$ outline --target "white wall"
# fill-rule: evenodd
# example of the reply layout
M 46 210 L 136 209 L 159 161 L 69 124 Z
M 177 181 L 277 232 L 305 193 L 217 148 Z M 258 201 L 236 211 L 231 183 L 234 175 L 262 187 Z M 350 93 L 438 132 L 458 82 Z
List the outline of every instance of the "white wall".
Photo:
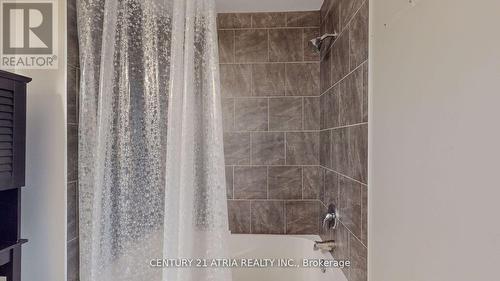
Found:
M 55 0 L 58 4 L 59 22 L 58 38 L 59 42 L 59 68 L 55 70 L 20 70 L 14 72 L 34 78 L 32 82 L 28 84 L 27 97 L 27 124 L 26 185 L 22 193 L 22 236 L 30 241 L 23 246 L 22 259 L 22 279 L 30 281 L 65 281 L 66 252 L 66 105 L 66 0 Z
M 371 281 L 444 281 L 499 280 L 500 248 L 500 186 L 498 178 L 500 168 L 500 0 L 467 1 L 463 0 L 419 0 L 414 8 L 408 8 L 408 0 L 372 0 L 371 74 L 370 183 L 369 273 Z

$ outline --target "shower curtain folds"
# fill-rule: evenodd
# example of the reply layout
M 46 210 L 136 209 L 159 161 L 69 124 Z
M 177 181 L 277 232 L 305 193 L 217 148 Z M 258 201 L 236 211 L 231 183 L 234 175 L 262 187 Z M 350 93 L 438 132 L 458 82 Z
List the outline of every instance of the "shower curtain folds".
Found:
M 180 281 L 231 281 L 230 269 L 218 268 L 160 268 L 150 266 L 152 259 L 200 259 L 227 258 L 228 252 L 224 243 L 229 235 L 227 217 L 217 45 L 214 0 L 78 0 L 78 18 L 81 74 L 79 163 L 80 227 L 80 280 L 85 281 L 143 280 Z

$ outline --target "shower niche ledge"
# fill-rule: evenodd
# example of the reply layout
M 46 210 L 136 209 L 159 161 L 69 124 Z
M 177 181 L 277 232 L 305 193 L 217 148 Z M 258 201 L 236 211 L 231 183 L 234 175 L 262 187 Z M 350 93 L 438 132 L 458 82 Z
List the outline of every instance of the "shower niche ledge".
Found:
M 32 79 L 0 70 L 0 280 L 21 281 L 21 246 L 28 241 L 20 238 L 21 230 L 21 189 L 25 184 L 25 146 L 26 124 L 26 86 Z

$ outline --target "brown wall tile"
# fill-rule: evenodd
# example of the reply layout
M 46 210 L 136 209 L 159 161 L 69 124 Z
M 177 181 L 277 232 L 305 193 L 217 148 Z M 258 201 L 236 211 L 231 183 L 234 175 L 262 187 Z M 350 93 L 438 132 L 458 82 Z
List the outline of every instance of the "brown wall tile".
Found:
M 68 183 L 67 194 L 67 242 L 79 237 L 78 236 L 78 209 L 78 182 L 72 182 Z
M 319 221 L 316 219 L 319 215 L 319 201 L 286 201 L 286 234 L 314 234 L 318 233 Z
M 233 199 L 233 166 L 226 166 L 225 169 L 225 174 L 227 195 L 227 199 Z
M 349 281 L 367 281 L 367 248 L 361 244 L 362 243 L 352 236 L 351 235 L 349 243 L 349 254 L 351 262 L 351 266 L 349 270 Z
M 321 7 L 320 8 L 320 16 L 322 22 L 325 18 L 333 2 L 333 0 L 324 0 Z
M 250 164 L 250 133 L 239 133 L 231 132 L 229 133 L 224 133 L 224 145 L 225 165 L 244 165 Z
M 364 245 L 368 245 L 368 236 L 367 238 L 368 228 L 367 224 L 368 218 L 368 190 L 366 186 L 362 186 L 362 214 L 361 237 L 361 241 Z
M 332 254 L 336 259 L 341 260 L 349 260 L 349 244 L 350 240 L 349 238 L 350 234 L 343 224 L 340 223 L 337 228 L 333 231 L 333 239 L 335 240 L 336 244 L 336 248 L 333 252 Z M 342 269 L 346 277 L 350 276 L 349 275 L 349 269 L 350 268 L 346 267 Z
M 320 161 L 324 175 L 324 196 L 320 196 L 324 204 L 320 210 L 323 217 L 327 205 L 333 202 L 338 206 L 341 224 L 331 233 L 337 244 L 337 248 L 332 254 L 338 259 L 350 259 L 352 267 L 342 269 L 348 281 L 359 280 L 366 281 L 367 272 L 366 261 L 367 222 L 368 218 L 367 205 L 367 179 L 368 95 L 368 1 L 362 0 L 325 0 L 321 9 L 321 32 L 331 32 L 336 31 L 342 35 L 331 44 L 326 43 L 322 48 L 320 82 L 322 94 L 320 98 L 320 127 L 326 131 L 321 131 L 320 140 Z M 330 237 L 330 232 L 320 231 L 322 239 Z M 329 44 L 331 48 L 328 53 Z
M 235 166 L 234 169 L 234 199 L 267 199 L 267 167 L 243 166 Z
M 287 26 L 290 27 L 319 27 L 320 23 L 320 15 L 319 11 L 307 11 L 305 12 L 288 12 L 287 15 Z
M 221 84 L 225 147 L 227 194 L 231 229 L 241 233 L 265 233 L 284 234 L 286 229 L 285 220 L 285 200 L 297 200 L 298 203 L 291 203 L 288 211 L 296 221 L 288 221 L 288 232 L 293 233 L 318 234 L 319 218 L 308 221 L 312 217 L 319 217 L 320 198 L 324 192 L 323 184 L 324 174 L 319 165 L 319 132 L 310 132 L 320 129 L 320 57 L 309 44 L 309 40 L 319 36 L 320 26 L 319 10 L 315 12 L 223 14 L 218 16 Z M 287 148 L 289 160 L 293 166 L 285 166 L 285 155 Z M 289 143 L 285 148 L 285 134 L 290 132 Z M 244 212 L 236 213 L 235 208 L 242 208 Z M 295 97 L 278 98 L 286 95 Z M 267 198 L 287 198 L 277 200 Z M 302 130 L 309 130 L 303 135 Z
M 348 170 L 348 143 L 347 128 L 341 128 L 339 129 L 332 130 L 332 157 L 331 161 L 332 165 L 332 169 L 341 173 L 346 174 Z
M 339 176 L 339 196 L 340 206 L 339 212 L 341 215 L 341 219 L 344 225 L 357 237 L 361 237 L 361 220 L 362 189 L 362 185 L 352 180 L 342 176 Z
M 324 129 L 338 127 L 339 125 L 339 119 L 340 105 L 339 98 L 340 86 L 336 85 L 330 89 L 321 96 L 321 128 Z
M 306 28 L 305 27 L 303 36 L 304 56 L 304 61 L 319 61 L 319 53 L 312 45 L 310 41 L 311 40 L 315 38 L 320 36 L 320 29 L 318 28 Z
M 66 32 L 67 38 L 67 65 L 76 68 L 80 68 L 79 61 L 79 41 L 77 27 L 77 15 L 76 0 L 68 0 L 67 3 L 67 34 Z
M 319 63 L 297 63 L 295 64 L 287 64 L 286 69 L 286 96 L 320 96 L 320 67 Z
M 320 128 L 320 98 L 318 97 L 305 97 L 303 100 L 303 129 L 306 130 L 319 130 Z
M 286 135 L 286 163 L 289 165 L 319 165 L 319 132 L 287 132 Z
M 67 280 L 70 281 L 76 281 L 80 280 L 79 277 L 79 238 L 71 240 L 67 244 Z
M 269 168 L 268 173 L 269 187 L 269 199 L 284 199 L 288 200 L 293 199 L 302 199 L 302 167 L 273 166 Z
M 235 38 L 234 30 L 220 30 L 219 32 L 218 30 L 219 62 L 222 63 L 233 63 L 234 61 L 234 53 L 235 55 L 234 46 L 234 36 Z
M 252 201 L 251 210 L 251 223 L 252 233 L 261 234 L 285 234 L 285 226 L 284 201 L 258 201 Z
M 252 133 L 251 147 L 252 151 L 252 164 L 257 165 L 281 165 L 285 164 L 284 133 L 268 132 L 261 132 L 257 133 Z
M 320 66 L 320 87 L 321 93 L 323 93 L 330 88 L 331 84 L 331 52 L 329 51 L 323 51 L 323 47 L 322 45 L 322 50 Z
M 326 167 L 331 168 L 332 166 L 332 146 L 331 135 L 331 131 L 327 130 L 320 132 L 320 165 Z
M 323 172 L 319 166 L 303 166 L 303 180 L 302 199 L 320 199 L 320 193 L 322 188 L 322 184 Z
M 348 148 L 348 169 L 346 173 L 349 176 L 366 184 L 367 180 L 368 138 L 368 126 L 366 125 L 362 125 L 350 127 L 347 128 Z
M 266 131 L 268 128 L 268 99 L 244 98 L 237 98 L 235 101 L 235 129 L 239 131 Z
M 340 0 L 340 19 L 341 29 L 344 29 L 357 11 L 361 6 L 365 0 Z
M 323 33 L 340 33 L 340 15 L 339 8 L 340 8 L 339 4 L 340 4 L 339 0 L 331 0 L 329 1 L 325 1 L 327 4 L 324 8 L 321 26 Z
M 220 13 L 217 17 L 217 24 L 219 29 L 244 28 L 250 28 L 251 26 L 251 14 L 247 13 Z
M 345 32 L 336 40 L 331 49 L 331 85 L 335 84 L 339 81 L 345 76 L 349 73 L 349 32 Z
M 79 115 L 78 108 L 79 98 L 79 77 L 80 73 L 79 69 L 69 66 L 68 65 L 67 72 L 67 122 L 71 124 L 78 124 Z
M 340 208 L 339 195 L 339 177 L 336 173 L 329 170 L 325 170 L 324 179 L 324 197 L 323 202 L 325 206 L 330 206 L 328 205 L 333 204 L 338 208 Z
M 363 122 L 368 122 L 368 114 L 369 116 L 368 107 L 368 80 L 369 78 L 368 74 L 368 70 L 369 66 L 367 61 L 363 66 Z
M 268 53 L 268 30 L 254 29 L 256 30 L 235 30 L 235 54 L 236 62 L 266 62 L 269 60 Z
M 224 65 L 224 64 L 220 66 L 221 91 L 221 95 L 226 98 L 230 97 L 251 96 L 251 65 L 236 64 L 238 65 Z
M 286 13 L 276 12 L 270 12 L 268 13 L 256 13 L 252 14 L 252 27 L 255 28 L 262 28 L 281 27 L 285 27 L 286 25 Z
M 224 132 L 230 131 L 234 131 L 234 99 L 232 98 L 222 98 L 222 108 L 223 124 L 223 128 Z
M 340 82 L 339 101 L 339 126 L 343 126 L 357 124 L 363 122 L 363 68 L 358 68 L 357 70 Z
M 256 64 L 252 66 L 253 84 L 253 94 L 256 96 L 285 96 L 285 64 Z
M 294 29 L 273 29 L 269 30 L 269 48 L 269 58 L 271 62 L 288 62 L 303 61 L 303 33 L 302 29 L 292 28 Z
M 67 128 L 67 181 L 69 182 L 78 180 L 78 158 L 79 160 L 78 153 L 78 125 L 68 125 Z
M 269 130 L 274 131 L 297 130 L 302 130 L 302 98 L 273 98 L 269 100 Z
M 67 69 L 66 102 L 67 118 L 67 143 L 66 147 L 67 151 L 67 178 L 68 182 L 66 187 L 67 195 L 67 206 L 66 210 L 67 230 L 66 244 L 67 258 L 66 262 L 67 270 L 67 281 L 79 281 L 79 227 L 78 180 L 78 148 L 79 98 L 80 77 L 79 48 L 79 42 L 77 28 L 76 0 L 67 0 L 67 41 L 66 45 L 67 53 L 67 61 L 66 65 Z
M 242 233 L 246 234 L 250 233 L 251 222 L 250 217 L 250 201 L 234 200 L 228 200 L 228 206 L 229 228 L 232 233 Z
M 353 19 L 352 23 L 349 28 L 350 40 L 349 46 L 350 54 L 350 69 L 352 70 L 368 59 L 368 19 L 368 0 L 362 7 Z

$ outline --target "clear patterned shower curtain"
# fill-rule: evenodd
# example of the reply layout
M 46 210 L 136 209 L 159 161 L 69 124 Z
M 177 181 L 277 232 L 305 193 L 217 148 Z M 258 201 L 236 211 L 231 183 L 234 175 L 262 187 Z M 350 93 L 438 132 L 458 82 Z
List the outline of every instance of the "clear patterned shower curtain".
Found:
M 202 281 L 207 280 L 228 281 L 232 279 L 229 269 L 212 267 L 196 268 L 196 261 L 193 266 L 183 268 L 157 267 L 150 265 L 153 259 L 202 259 L 227 258 L 227 242 L 228 231 L 222 136 L 222 125 L 219 84 L 215 5 L 213 0 L 78 0 L 78 17 L 81 71 L 79 165 L 80 225 L 80 280 L 85 281 Z

